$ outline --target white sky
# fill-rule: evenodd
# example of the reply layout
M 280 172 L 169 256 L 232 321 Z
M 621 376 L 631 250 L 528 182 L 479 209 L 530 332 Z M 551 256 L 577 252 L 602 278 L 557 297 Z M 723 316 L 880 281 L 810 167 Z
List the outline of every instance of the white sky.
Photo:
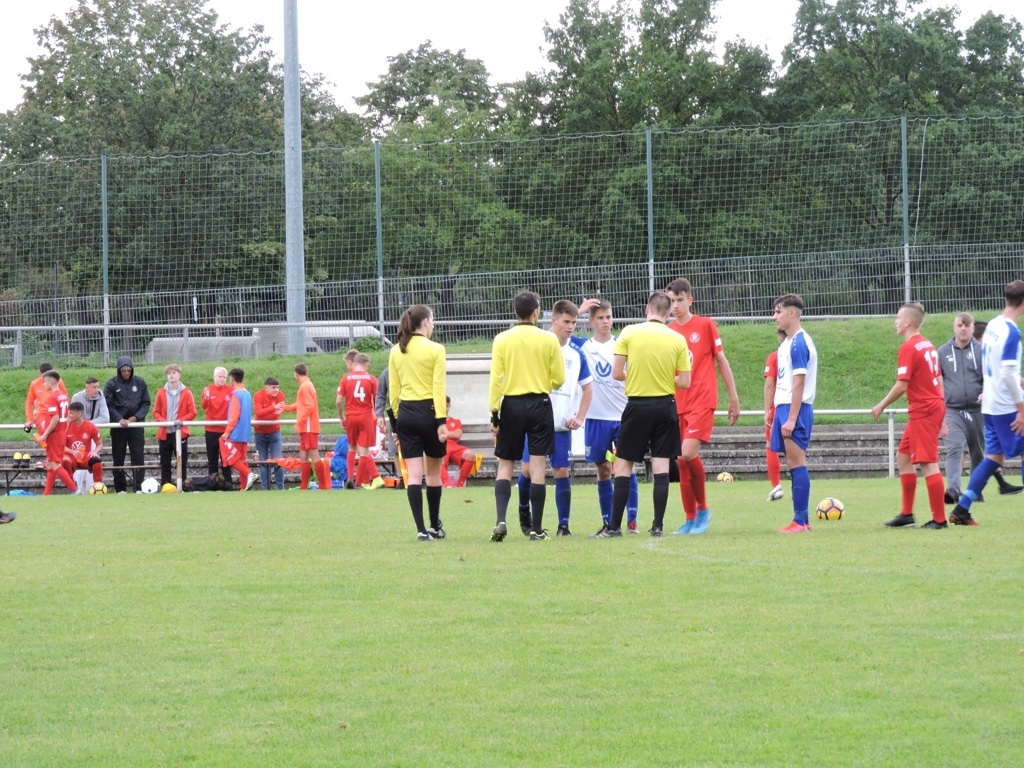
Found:
M 330 0 L 298 0 L 300 63 L 305 71 L 323 73 L 334 86 L 333 92 L 340 105 L 355 112 L 354 97 L 366 93 L 365 83 L 377 80 L 387 67 L 387 57 L 415 48 L 429 38 L 436 49 L 465 49 L 468 56 L 482 60 L 497 83 L 518 80 L 528 71 L 540 71 L 547 63 L 542 54 L 544 21 L 555 25 L 569 0 L 519 0 L 513 3 L 489 3 L 478 0 L 444 0 L 440 3 L 417 0 L 383 0 L 378 3 L 341 3 Z M 35 0 L 7 5 L 0 28 L 0 112 L 15 108 L 22 98 L 20 75 L 28 70 L 26 59 L 40 53 L 33 30 L 46 24 L 52 15 L 63 18 L 77 0 Z M 741 37 L 766 48 L 777 64 L 790 37 L 798 0 L 720 0 L 716 9 L 718 44 Z M 283 56 L 283 0 L 213 0 L 207 5 L 216 10 L 222 23 L 245 28 L 262 23 L 279 59 Z M 924 6 L 955 5 L 961 8 L 960 26 L 967 26 L 988 10 L 1023 19 L 1024 9 L 1018 0 L 927 0 Z

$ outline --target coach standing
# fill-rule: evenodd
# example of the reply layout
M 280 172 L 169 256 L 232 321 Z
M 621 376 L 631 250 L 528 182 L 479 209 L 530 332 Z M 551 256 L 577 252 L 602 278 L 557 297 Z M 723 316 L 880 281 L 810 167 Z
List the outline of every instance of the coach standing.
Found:
M 142 428 L 136 428 L 129 425 L 143 421 L 150 410 L 151 401 L 146 382 L 134 373 L 133 361 L 129 356 L 118 357 L 116 375 L 105 383 L 104 394 L 111 423 L 120 423 L 120 428 L 111 428 L 114 489 L 118 493 L 126 492 L 126 477 L 123 469 L 126 450 L 130 452 L 132 466 L 141 467 L 144 463 L 145 434 Z M 145 469 L 134 469 L 133 480 L 136 491 L 140 491 L 145 475 Z
M 610 526 L 597 534 L 597 538 L 621 537 L 621 524 L 629 493 L 633 465 L 643 460 L 649 446 L 651 454 L 654 520 L 650 532 L 651 536 L 662 537 L 669 489 L 669 462 L 681 453 L 681 445 L 675 401 L 675 388 L 688 388 L 690 383 L 689 351 L 684 337 L 665 326 L 673 303 L 665 292 L 657 291 L 650 295 L 646 310 L 647 322 L 626 327 L 614 346 L 613 379 L 625 381 L 627 401 L 622 417 L 615 463 L 612 520 Z
M 524 439 L 528 439 L 530 489 L 529 493 L 532 518 L 531 540 L 543 540 L 548 538 L 542 526 L 546 495 L 545 476 L 547 457 L 554 449 L 554 421 L 550 393 L 562 385 L 565 379 L 564 361 L 558 337 L 538 327 L 540 300 L 536 293 L 524 291 L 515 296 L 514 305 L 517 325 L 497 335 L 493 343 L 489 391 L 492 431 L 496 438 L 495 455 L 498 461 L 495 489 L 497 523 L 492 532 L 491 541 L 502 542 L 507 534 L 506 515 L 511 495 L 511 481 L 515 461 L 522 456 Z

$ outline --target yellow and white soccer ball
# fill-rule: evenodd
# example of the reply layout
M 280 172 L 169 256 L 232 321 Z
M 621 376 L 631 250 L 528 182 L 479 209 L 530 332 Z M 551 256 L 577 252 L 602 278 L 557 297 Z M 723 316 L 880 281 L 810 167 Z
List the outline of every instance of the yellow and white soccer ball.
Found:
M 176 486 L 172 483 L 166 483 L 161 486 L 160 492 L 165 494 L 174 493 L 178 492 Z
M 101 482 L 96 482 L 90 486 L 88 490 L 89 495 L 98 495 L 107 494 L 108 492 L 107 486 Z
M 820 501 L 816 509 L 817 516 L 820 520 L 833 521 L 840 520 L 843 516 L 845 508 L 842 502 L 838 498 L 829 497 Z
M 140 489 L 144 494 L 154 494 L 159 493 L 161 487 L 159 481 L 153 477 L 148 477 L 143 482 Z
M 731 473 L 723 471 L 718 474 L 716 480 L 721 483 L 731 483 L 734 479 Z

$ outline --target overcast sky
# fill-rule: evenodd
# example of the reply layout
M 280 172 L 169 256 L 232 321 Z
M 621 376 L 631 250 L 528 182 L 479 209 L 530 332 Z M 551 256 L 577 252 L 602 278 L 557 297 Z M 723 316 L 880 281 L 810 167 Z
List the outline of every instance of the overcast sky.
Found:
M 518 0 L 512 3 L 489 3 L 478 0 L 382 0 L 378 2 L 340 3 L 329 0 L 298 0 L 300 63 L 304 71 L 324 73 L 340 105 L 355 111 L 354 97 L 366 93 L 365 83 L 377 80 L 387 67 L 387 57 L 415 48 L 429 38 L 437 49 L 465 49 L 468 56 L 482 60 L 497 83 L 518 80 L 528 71 L 538 71 L 547 65 L 542 53 L 544 21 L 555 25 L 568 0 Z M 27 71 L 26 58 L 40 54 L 33 30 L 46 24 L 52 15 L 63 18 L 77 0 L 33 0 L 7 3 L 0 26 L 0 112 L 12 109 L 20 102 L 22 93 L 19 75 Z M 738 38 L 766 47 L 777 64 L 783 47 L 790 41 L 797 0 L 720 0 L 716 9 L 718 44 Z M 208 6 L 216 10 L 222 22 L 236 28 L 263 24 L 277 58 L 282 58 L 283 0 L 212 0 Z M 1024 17 L 1020 0 L 959 0 L 961 26 L 967 26 L 989 9 L 1008 16 Z M 931 6 L 955 4 L 928 0 Z

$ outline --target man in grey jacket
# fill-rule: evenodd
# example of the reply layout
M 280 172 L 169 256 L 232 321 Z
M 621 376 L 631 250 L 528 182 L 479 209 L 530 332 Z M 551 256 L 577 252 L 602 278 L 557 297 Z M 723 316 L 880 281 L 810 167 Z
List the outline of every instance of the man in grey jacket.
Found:
M 973 338 L 974 323 L 971 315 L 965 312 L 957 315 L 953 325 L 954 334 L 950 341 L 938 349 L 939 363 L 942 374 L 946 408 L 945 429 L 945 469 L 947 486 L 945 500 L 947 504 L 957 503 L 961 494 L 962 456 L 965 450 L 969 453 L 972 471 L 984 458 L 984 429 L 981 411 L 981 397 L 983 385 L 982 355 L 980 343 Z M 1019 494 L 1024 487 L 1009 484 L 1000 472 L 996 476 L 1001 494 Z
M 100 391 L 99 379 L 90 375 L 85 382 L 85 388 L 72 396 L 71 402 L 80 402 L 83 406 L 85 419 L 95 424 L 105 424 L 111 421 L 104 394 Z

